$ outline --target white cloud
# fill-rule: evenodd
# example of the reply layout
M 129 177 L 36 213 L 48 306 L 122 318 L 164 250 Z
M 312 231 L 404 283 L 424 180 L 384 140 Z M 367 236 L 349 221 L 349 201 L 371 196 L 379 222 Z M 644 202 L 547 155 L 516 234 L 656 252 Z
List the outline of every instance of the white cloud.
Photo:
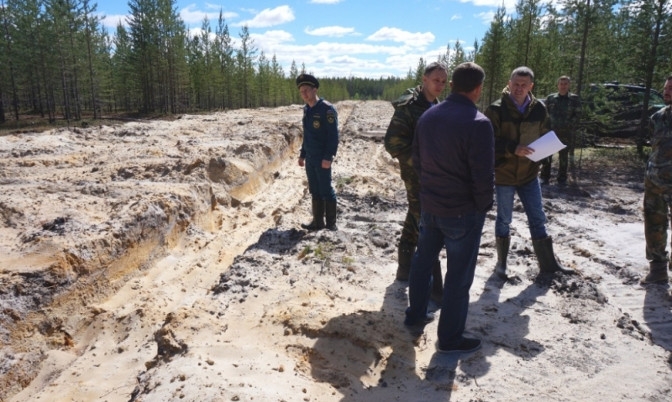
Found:
M 250 36 L 253 41 L 258 48 L 264 50 L 264 52 L 268 54 L 270 52 L 276 49 L 283 44 L 290 43 L 294 42 L 295 40 L 292 34 L 288 32 L 280 30 L 274 30 L 268 31 L 262 34 L 255 33 L 251 33 Z
M 390 54 L 402 54 L 409 51 L 410 48 L 405 46 L 381 46 L 357 43 L 321 42 L 308 45 L 286 45 L 280 46 L 275 50 L 279 54 L 291 54 L 292 58 L 304 60 L 311 60 L 315 58 L 323 58 L 332 59 L 338 57 L 351 55 L 372 55 L 374 56 Z
M 478 7 L 488 7 L 493 9 L 497 9 L 503 6 L 505 9 L 508 15 L 514 14 L 516 11 L 516 5 L 518 2 L 518 0 L 452 0 L 462 3 L 470 3 Z M 557 8 L 562 9 L 564 1 L 558 0 L 546 0 L 539 4 L 540 8 L 548 4 L 552 4 Z M 494 10 L 492 13 L 494 14 Z
M 355 29 L 353 28 L 337 26 L 329 26 L 313 29 L 307 28 L 303 31 L 307 34 L 315 36 L 343 37 L 343 36 L 355 34 Z
M 416 66 L 418 58 L 425 55 L 421 53 L 415 54 L 420 48 L 412 45 L 393 45 L 387 46 L 362 43 L 350 43 L 330 42 L 326 41 L 304 45 L 296 45 L 291 35 L 282 31 L 273 31 L 262 35 L 252 34 L 256 48 L 264 53 L 270 59 L 275 55 L 278 62 L 283 66 L 285 73 L 289 71 L 289 65 L 294 61 L 299 66 L 304 62 L 309 70 L 319 76 L 345 77 L 349 76 L 366 77 L 374 78 L 392 76 L 406 76 L 408 66 Z M 391 64 L 386 59 L 400 60 L 400 64 Z M 433 53 L 432 60 L 438 57 L 439 51 Z
M 234 24 L 237 26 L 246 26 L 250 28 L 260 28 L 274 26 L 293 21 L 295 18 L 293 10 L 288 5 L 284 5 L 271 9 L 265 9 L 260 12 L 251 19 Z
M 491 7 L 498 8 L 503 5 L 508 12 L 511 10 L 515 10 L 515 6 L 518 0 L 459 0 L 459 2 L 464 3 L 471 3 L 475 6 Z
M 210 22 L 211 27 L 215 26 L 219 17 L 221 6 L 209 4 L 206 6 L 210 11 L 205 11 L 197 10 L 195 4 L 190 4 L 190 5 L 180 10 L 179 15 L 187 27 L 192 26 L 196 26 L 200 27 L 205 17 L 207 17 Z M 115 30 L 120 21 L 124 26 L 128 26 L 126 20 L 129 16 L 129 14 L 105 15 L 105 18 L 101 20 L 102 25 Z M 238 14 L 234 12 L 226 12 L 222 11 L 222 15 L 225 20 L 229 20 L 238 17 Z M 104 14 L 99 13 L 100 17 Z M 193 28 L 189 30 L 193 32 Z
M 118 14 L 112 15 L 104 15 L 104 19 L 102 14 L 98 12 L 98 16 L 102 18 L 101 23 L 102 25 L 111 29 L 112 30 L 116 30 L 116 28 L 120 23 L 125 26 L 128 26 L 126 21 L 127 15 L 122 15 Z
M 208 18 L 211 27 L 215 25 L 219 17 L 219 14 L 221 7 L 215 9 L 213 5 L 209 5 L 208 9 L 212 11 L 205 11 L 197 10 L 195 4 L 191 4 L 179 11 L 180 17 L 184 22 L 188 26 L 196 25 L 200 26 L 205 18 Z M 238 14 L 231 12 L 222 12 L 223 17 L 227 20 L 237 17 Z
M 497 13 L 493 10 L 492 10 L 484 12 L 478 13 L 474 15 L 477 19 L 479 19 L 484 23 L 485 23 L 489 24 L 494 18 L 496 14 Z
M 414 33 L 402 30 L 397 28 L 383 27 L 367 38 L 367 40 L 374 41 L 386 41 L 401 42 L 405 44 L 419 47 L 423 47 L 431 43 L 435 40 L 435 36 L 430 32 L 421 33 L 419 32 Z
M 223 7 L 219 4 L 206 2 L 205 4 L 206 8 L 210 9 L 217 10 L 221 9 Z
M 431 32 L 413 32 L 391 27 L 383 27 L 359 43 L 344 43 L 340 38 L 350 37 L 362 34 L 353 27 L 336 25 L 315 27 L 306 27 L 302 31 L 292 31 L 289 24 L 280 29 L 271 29 L 264 32 L 264 27 L 271 27 L 296 21 L 295 13 L 289 6 L 285 5 L 273 8 L 250 10 L 236 10 L 239 14 L 228 12 L 223 15 L 229 27 L 247 26 L 253 29 L 250 35 L 258 54 L 262 51 L 270 60 L 274 55 L 287 74 L 292 60 L 298 65 L 305 64 L 308 69 L 320 76 L 353 76 L 374 78 L 392 76 L 405 76 L 409 69 L 414 69 L 421 57 L 427 61 L 435 61 L 440 54 L 446 53 L 446 43 L 436 43 L 437 36 Z M 214 28 L 222 6 L 214 4 L 207 4 L 199 12 L 193 4 L 179 11 L 186 25 L 192 27 L 191 34 L 201 34 L 199 29 L 205 16 L 210 20 L 210 25 Z M 501 6 L 501 0 L 492 0 L 490 6 L 480 8 L 491 11 L 469 16 L 483 22 L 486 26 L 492 21 L 496 8 Z M 120 19 L 125 25 L 125 15 L 107 16 L 103 24 L 115 28 Z M 460 12 L 452 14 L 446 12 L 445 19 L 465 21 L 466 17 Z M 234 49 L 240 46 L 240 40 L 235 28 L 230 31 Z M 339 0 L 308 0 L 316 4 L 337 4 Z M 486 4 L 489 0 L 469 0 L 475 4 L 479 3 Z M 327 39 L 319 43 L 311 42 L 320 38 Z M 508 3 L 515 4 L 513 0 L 505 0 L 505 7 Z M 245 22 L 241 16 L 251 16 Z M 310 35 L 306 43 L 303 42 L 306 35 Z M 448 40 L 453 48 L 454 40 Z M 466 52 L 471 46 L 464 46 Z M 450 0 L 458 2 L 466 0 Z
M 380 46 L 357 43 L 347 44 L 335 42 L 323 42 L 305 45 L 297 45 L 292 35 L 283 31 L 268 31 L 263 34 L 250 34 L 258 51 L 258 55 L 262 50 L 268 59 L 275 56 L 278 63 L 282 65 L 285 73 L 289 73 L 289 67 L 293 60 L 299 66 L 304 63 L 311 72 L 322 77 L 343 77 L 352 76 L 377 78 L 381 76 L 381 71 L 389 71 L 382 76 L 399 75 L 394 66 L 387 65 L 377 59 L 379 55 L 402 54 L 410 50 L 404 46 Z
M 476 18 L 482 21 L 482 23 L 489 26 L 492 22 L 494 20 L 496 13 L 495 11 L 491 10 L 492 11 L 482 12 L 474 15 Z M 508 18 L 510 17 L 506 17 L 504 18 Z

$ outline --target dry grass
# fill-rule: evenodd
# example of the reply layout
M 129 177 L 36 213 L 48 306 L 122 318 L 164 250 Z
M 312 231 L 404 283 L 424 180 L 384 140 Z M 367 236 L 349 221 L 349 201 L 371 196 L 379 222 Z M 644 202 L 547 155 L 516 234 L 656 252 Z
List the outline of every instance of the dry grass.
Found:
M 641 155 L 638 153 L 635 145 L 617 145 L 613 146 L 604 146 L 591 148 L 575 149 L 575 163 L 577 176 L 582 179 L 595 182 L 606 181 L 629 182 L 642 182 L 644 177 L 644 172 L 648 155 L 650 151 L 650 147 L 645 147 Z

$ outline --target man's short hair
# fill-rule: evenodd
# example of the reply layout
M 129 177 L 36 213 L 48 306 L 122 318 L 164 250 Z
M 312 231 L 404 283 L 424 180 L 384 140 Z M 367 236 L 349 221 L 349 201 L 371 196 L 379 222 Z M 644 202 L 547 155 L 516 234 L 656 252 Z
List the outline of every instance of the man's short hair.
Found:
M 466 62 L 457 66 L 453 71 L 451 79 L 452 84 L 451 91 L 453 93 L 469 93 L 475 89 L 485 81 L 485 73 L 482 67 L 475 63 L 471 62 Z
M 426 76 L 430 75 L 433 71 L 439 70 L 440 71 L 444 71 L 447 73 L 448 69 L 447 68 L 443 63 L 437 62 L 433 62 L 426 66 L 424 70 L 423 75 Z
M 569 82 L 571 82 L 571 80 L 569 76 L 565 75 L 558 77 L 557 83 L 559 83 L 561 81 L 565 80 Z
M 510 78 L 510 80 L 513 80 L 515 76 L 530 77 L 531 81 L 534 82 L 534 73 L 530 68 L 525 66 L 520 66 L 522 67 L 518 67 L 512 71 Z

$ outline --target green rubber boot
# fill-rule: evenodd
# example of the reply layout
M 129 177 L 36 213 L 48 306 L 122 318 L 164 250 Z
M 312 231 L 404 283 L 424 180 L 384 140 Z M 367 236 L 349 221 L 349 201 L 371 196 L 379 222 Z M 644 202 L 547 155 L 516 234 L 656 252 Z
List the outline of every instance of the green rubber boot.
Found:
M 509 279 L 506 273 L 507 267 L 507 259 L 509 250 L 510 242 L 510 236 L 505 237 L 496 237 L 496 242 L 497 262 L 495 268 L 495 272 L 501 279 L 505 280 Z
M 557 260 L 553 250 L 552 238 L 549 236 L 543 239 L 533 240 L 533 248 L 537 257 L 541 274 L 545 274 L 559 272 L 563 274 L 576 274 L 576 271 L 564 268 Z

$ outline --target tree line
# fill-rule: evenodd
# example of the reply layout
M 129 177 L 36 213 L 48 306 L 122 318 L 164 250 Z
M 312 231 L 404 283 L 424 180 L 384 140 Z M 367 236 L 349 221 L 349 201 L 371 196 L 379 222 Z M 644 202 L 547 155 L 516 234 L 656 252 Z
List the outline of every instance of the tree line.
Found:
M 0 0 L 0 122 L 19 120 L 22 115 L 38 115 L 52 122 L 57 119 L 78 120 L 120 113 L 169 114 L 242 108 L 269 107 L 301 103 L 293 81 L 300 72 L 310 72 L 306 65 L 293 62 L 286 72 L 273 55 L 266 54 L 256 47 L 247 27 L 241 27 L 236 47 L 221 10 L 217 21 L 203 20 L 200 35 L 191 38 L 176 9 L 176 0 L 128 0 L 129 12 L 126 25 L 119 24 L 113 35 L 104 28 L 96 11 L 97 5 L 89 0 Z M 486 69 L 486 81 L 481 102 L 483 106 L 498 98 L 511 70 L 526 64 L 536 72 L 535 94 L 542 96 L 555 91 L 556 78 L 565 74 L 573 77 L 573 90 L 580 93 L 590 83 L 613 81 L 641 84 L 656 89 L 672 71 L 671 5 L 669 0 L 561 0 L 557 6 L 537 0 L 518 0 L 515 15 L 508 15 L 503 7 L 499 8 L 484 38 L 474 40 L 473 51 L 466 52 L 459 41 L 436 58 L 451 67 L 465 61 L 475 61 Z M 404 77 L 383 77 L 376 79 L 353 77 L 320 77 L 320 95 L 333 102 L 348 99 L 394 99 L 419 82 L 425 65 L 435 60 L 420 59 Z
M 660 89 L 666 76 L 672 73 L 672 65 L 670 61 L 672 54 L 671 22 L 672 6 L 670 0 L 560 0 L 557 6 L 537 0 L 519 0 L 516 6 L 516 18 L 511 18 L 502 7 L 498 10 L 475 55 L 475 61 L 483 66 L 487 74 L 483 102 L 488 103 L 499 96 L 511 70 L 517 66 L 526 65 L 534 70 L 536 75 L 534 93 L 544 96 L 556 90 L 556 79 L 562 75 L 569 75 L 572 79 L 573 91 L 580 94 L 592 83 L 617 82 L 641 85 L 649 88 Z

